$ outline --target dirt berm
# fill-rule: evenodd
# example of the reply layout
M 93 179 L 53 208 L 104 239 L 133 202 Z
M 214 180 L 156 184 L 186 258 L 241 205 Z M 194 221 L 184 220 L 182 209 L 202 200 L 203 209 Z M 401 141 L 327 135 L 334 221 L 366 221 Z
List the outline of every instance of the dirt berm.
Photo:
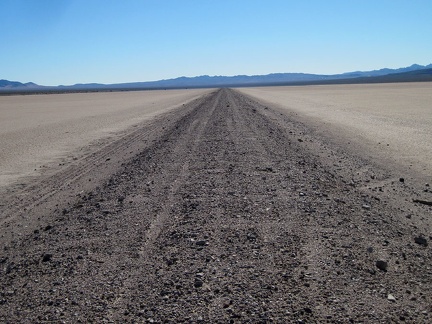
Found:
M 0 323 L 152 322 L 156 323 L 207 322 L 261 323 L 406 322 L 426 323 L 432 321 L 432 265 L 430 220 L 432 207 L 412 199 L 429 200 L 432 196 L 427 186 L 420 191 L 388 170 L 379 169 L 367 161 L 324 143 L 302 124 L 233 90 L 221 89 L 206 95 L 172 112 L 93 154 L 80 160 L 73 166 L 2 199 L 0 269 Z

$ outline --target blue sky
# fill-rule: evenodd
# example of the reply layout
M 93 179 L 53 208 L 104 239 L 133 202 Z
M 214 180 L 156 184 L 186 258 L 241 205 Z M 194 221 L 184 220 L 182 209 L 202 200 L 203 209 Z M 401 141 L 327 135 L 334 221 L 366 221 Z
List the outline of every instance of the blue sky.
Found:
M 424 65 L 432 62 L 432 0 L 134 0 L 0 0 L 0 78 L 25 82 L 31 81 L 44 85 L 87 83 L 113 83 L 157 80 L 183 76 L 212 75 L 265 74 L 277 72 L 298 72 L 332 74 L 356 70 L 368 70 L 386 67 L 403 67 L 416 63 Z

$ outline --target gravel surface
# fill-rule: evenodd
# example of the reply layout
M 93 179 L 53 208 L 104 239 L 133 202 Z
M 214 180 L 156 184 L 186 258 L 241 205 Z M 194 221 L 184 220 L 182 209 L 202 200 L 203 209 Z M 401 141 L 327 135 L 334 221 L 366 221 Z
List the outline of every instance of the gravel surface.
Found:
M 234 90 L 222 89 L 203 96 L 87 157 L 68 169 L 4 198 L 0 223 L 2 248 L 0 252 L 0 321 L 5 323 L 28 322 L 155 322 L 311 323 L 356 322 L 432 322 L 431 215 L 432 207 L 418 201 L 432 201 L 431 188 L 425 184 L 422 192 L 415 189 L 401 176 L 375 166 L 362 158 L 333 148 L 309 131 L 306 126 Z

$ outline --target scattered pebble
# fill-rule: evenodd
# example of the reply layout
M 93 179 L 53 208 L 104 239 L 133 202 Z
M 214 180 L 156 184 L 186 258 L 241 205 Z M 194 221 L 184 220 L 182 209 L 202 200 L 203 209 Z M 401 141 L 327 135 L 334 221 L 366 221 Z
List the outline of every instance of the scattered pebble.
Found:
M 414 239 L 415 243 L 416 243 L 420 245 L 425 246 L 425 247 L 428 246 L 428 242 L 427 242 L 426 238 L 419 236 L 420 237 L 415 237 Z
M 377 262 L 376 260 L 376 267 L 381 270 L 385 272 L 386 272 L 388 267 L 388 263 L 387 262 L 382 260 L 378 260 Z
M 194 286 L 195 288 L 199 288 L 203 286 L 203 281 L 197 278 L 196 280 L 195 278 Z
M 371 206 L 367 204 L 363 204 L 362 207 L 362 208 L 366 210 L 370 210 L 371 208 Z
M 389 293 L 387 298 L 389 301 L 396 302 L 396 298 L 391 294 L 390 295 Z
M 44 231 L 48 231 L 53 228 L 52 227 L 51 225 L 47 225 L 44 229 Z
M 52 254 L 44 253 L 46 254 L 43 254 L 42 258 L 42 262 L 47 262 L 51 260 L 52 258 Z

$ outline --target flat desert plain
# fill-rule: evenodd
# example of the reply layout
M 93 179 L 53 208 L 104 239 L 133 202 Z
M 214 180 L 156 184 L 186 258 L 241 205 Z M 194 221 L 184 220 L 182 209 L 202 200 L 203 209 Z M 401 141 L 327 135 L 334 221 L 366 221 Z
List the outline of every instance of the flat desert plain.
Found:
M 75 158 L 80 155 L 82 150 L 91 144 L 108 137 L 112 140 L 122 131 L 126 131 L 132 126 L 175 108 L 191 100 L 208 92 L 210 90 L 178 90 L 164 91 L 153 91 L 114 92 L 32 95 L 0 96 L 0 187 L 11 183 L 24 176 L 37 175 L 49 164 L 53 168 L 53 161 L 64 162 L 62 158 Z
M 27 180 L 27 184 L 11 188 L 0 196 L 0 323 L 144 323 L 432 323 L 432 190 L 430 186 L 431 155 L 431 83 L 408 84 L 230 89 L 127 93 L 78 94 L 0 98 L 7 120 L 1 120 L 2 166 L 7 165 L 18 175 L 29 171 L 29 162 L 54 159 L 67 151 L 77 159 L 65 159 L 61 168 Z
M 423 83 L 366 84 L 358 85 L 338 85 L 278 87 L 245 88 L 240 91 L 263 102 L 277 106 L 283 111 L 291 113 L 291 117 L 296 117 L 307 123 L 321 135 L 338 145 L 342 146 L 346 149 L 356 150 L 359 155 L 373 159 L 383 165 L 400 169 L 402 175 L 416 173 L 419 178 L 426 182 L 432 182 L 432 82 Z

